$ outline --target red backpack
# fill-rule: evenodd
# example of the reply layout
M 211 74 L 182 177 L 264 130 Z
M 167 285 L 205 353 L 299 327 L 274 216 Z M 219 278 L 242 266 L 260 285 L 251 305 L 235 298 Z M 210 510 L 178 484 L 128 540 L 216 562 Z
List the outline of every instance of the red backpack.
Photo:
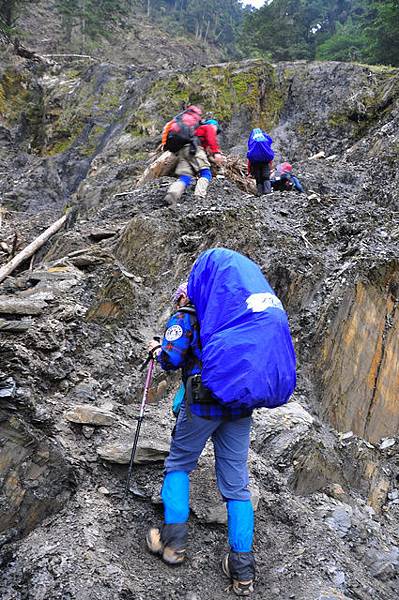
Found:
M 174 117 L 170 125 L 164 149 L 175 153 L 182 149 L 186 145 L 190 144 L 194 149 L 195 154 L 195 132 L 199 125 L 200 125 L 202 113 L 201 109 L 196 106 L 192 105 L 181 113 Z

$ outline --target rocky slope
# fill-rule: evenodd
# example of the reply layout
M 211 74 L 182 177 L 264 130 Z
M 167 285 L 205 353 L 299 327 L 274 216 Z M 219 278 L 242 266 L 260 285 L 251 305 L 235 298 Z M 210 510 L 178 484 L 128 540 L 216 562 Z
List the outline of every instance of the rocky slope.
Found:
M 220 244 L 247 254 L 261 265 L 288 310 L 299 359 L 299 385 L 291 403 L 284 408 L 255 414 L 250 464 L 254 502 L 257 506 L 256 541 L 259 575 L 254 598 L 310 600 L 394 600 L 399 593 L 398 434 L 398 213 L 399 71 L 356 65 L 305 63 L 271 65 L 258 61 L 157 72 L 132 66 L 30 63 L 7 55 L 1 69 L 1 195 L 3 208 L 1 242 L 22 247 L 58 216 L 65 205 L 76 207 L 65 229 L 52 238 L 33 260 L 4 281 L 0 298 L 2 371 L 0 380 L 2 509 L 1 528 L 2 599 L 75 599 L 226 598 L 226 584 L 216 564 L 226 547 L 224 510 L 215 489 L 211 452 L 207 451 L 192 482 L 189 560 L 185 568 L 173 571 L 146 553 L 143 540 L 148 525 L 160 519 L 159 490 L 172 423 L 170 401 L 179 379 L 157 372 L 153 392 L 161 398 L 149 406 L 134 478 L 136 494 L 122 501 L 126 467 L 143 381 L 144 341 L 161 329 L 170 309 L 170 291 L 186 275 L 199 251 Z M 279 158 L 292 160 L 308 194 L 278 194 L 259 199 L 243 192 L 227 178 L 214 179 L 207 200 L 198 203 L 190 191 L 176 213 L 163 205 L 168 177 L 135 188 L 135 182 L 159 142 L 161 123 L 186 100 L 199 102 L 222 119 L 224 150 L 243 154 L 247 128 L 259 122 L 273 133 Z M 328 159 L 311 160 L 311 155 L 322 150 Z

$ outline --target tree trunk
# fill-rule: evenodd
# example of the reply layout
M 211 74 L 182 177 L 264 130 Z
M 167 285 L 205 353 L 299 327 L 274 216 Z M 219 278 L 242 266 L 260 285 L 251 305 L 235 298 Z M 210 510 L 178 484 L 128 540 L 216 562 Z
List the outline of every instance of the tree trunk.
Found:
M 210 25 L 210 20 L 208 20 L 206 29 L 203 40 L 206 41 L 208 36 Z
M 223 27 L 217 35 L 215 35 L 215 41 L 216 43 L 222 34 L 224 30 L 224 29 Z
M 17 268 L 22 263 L 29 258 L 41 247 L 47 242 L 47 240 L 63 226 L 66 220 L 68 215 L 66 214 L 54 223 L 48 228 L 38 237 L 20 252 L 9 262 L 0 269 L 0 283 Z
M 176 155 L 168 151 L 166 151 L 159 157 L 150 165 L 146 169 L 141 177 L 137 183 L 137 187 L 141 186 L 148 181 L 164 176 L 169 175 L 175 168 L 177 164 L 178 158 Z
M 9 2 L 3 3 L 3 19 L 5 23 L 10 28 L 13 24 L 13 11 L 15 2 L 12 0 L 7 1 Z

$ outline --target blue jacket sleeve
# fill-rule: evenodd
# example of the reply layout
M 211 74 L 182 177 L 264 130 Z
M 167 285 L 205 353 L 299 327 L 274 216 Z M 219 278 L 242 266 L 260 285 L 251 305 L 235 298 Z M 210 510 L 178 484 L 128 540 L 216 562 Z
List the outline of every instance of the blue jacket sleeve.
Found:
M 292 176 L 291 179 L 293 183 L 295 188 L 301 193 L 304 193 L 304 190 L 299 180 L 296 176 Z
M 176 370 L 183 367 L 185 364 L 187 352 L 190 346 L 193 335 L 189 314 L 181 312 L 176 312 L 169 320 L 167 324 L 160 352 L 157 358 L 157 360 L 163 370 Z

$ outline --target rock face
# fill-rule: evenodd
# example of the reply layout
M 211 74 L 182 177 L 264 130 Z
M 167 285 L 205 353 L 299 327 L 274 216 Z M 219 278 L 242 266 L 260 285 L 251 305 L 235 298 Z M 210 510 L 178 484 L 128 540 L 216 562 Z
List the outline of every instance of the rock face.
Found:
M 339 300 L 339 307 L 326 333 L 318 365 L 323 389 L 323 411 L 339 431 L 351 431 L 377 444 L 381 438 L 399 434 L 399 414 L 397 402 L 399 367 L 399 315 L 397 305 L 399 278 L 399 266 L 396 261 L 381 269 L 375 269 L 366 281 L 359 281 Z
M 59 510 L 70 497 L 74 487 L 72 469 L 62 452 L 41 433 L 26 425 L 22 419 L 16 414 L 10 413 L 4 409 L 0 409 L 1 420 L 0 425 L 1 450 L 0 457 L 0 470 L 2 481 L 0 500 L 2 508 L 0 519 L 0 534 L 5 541 L 16 536 L 26 535 L 31 531 L 48 515 Z

